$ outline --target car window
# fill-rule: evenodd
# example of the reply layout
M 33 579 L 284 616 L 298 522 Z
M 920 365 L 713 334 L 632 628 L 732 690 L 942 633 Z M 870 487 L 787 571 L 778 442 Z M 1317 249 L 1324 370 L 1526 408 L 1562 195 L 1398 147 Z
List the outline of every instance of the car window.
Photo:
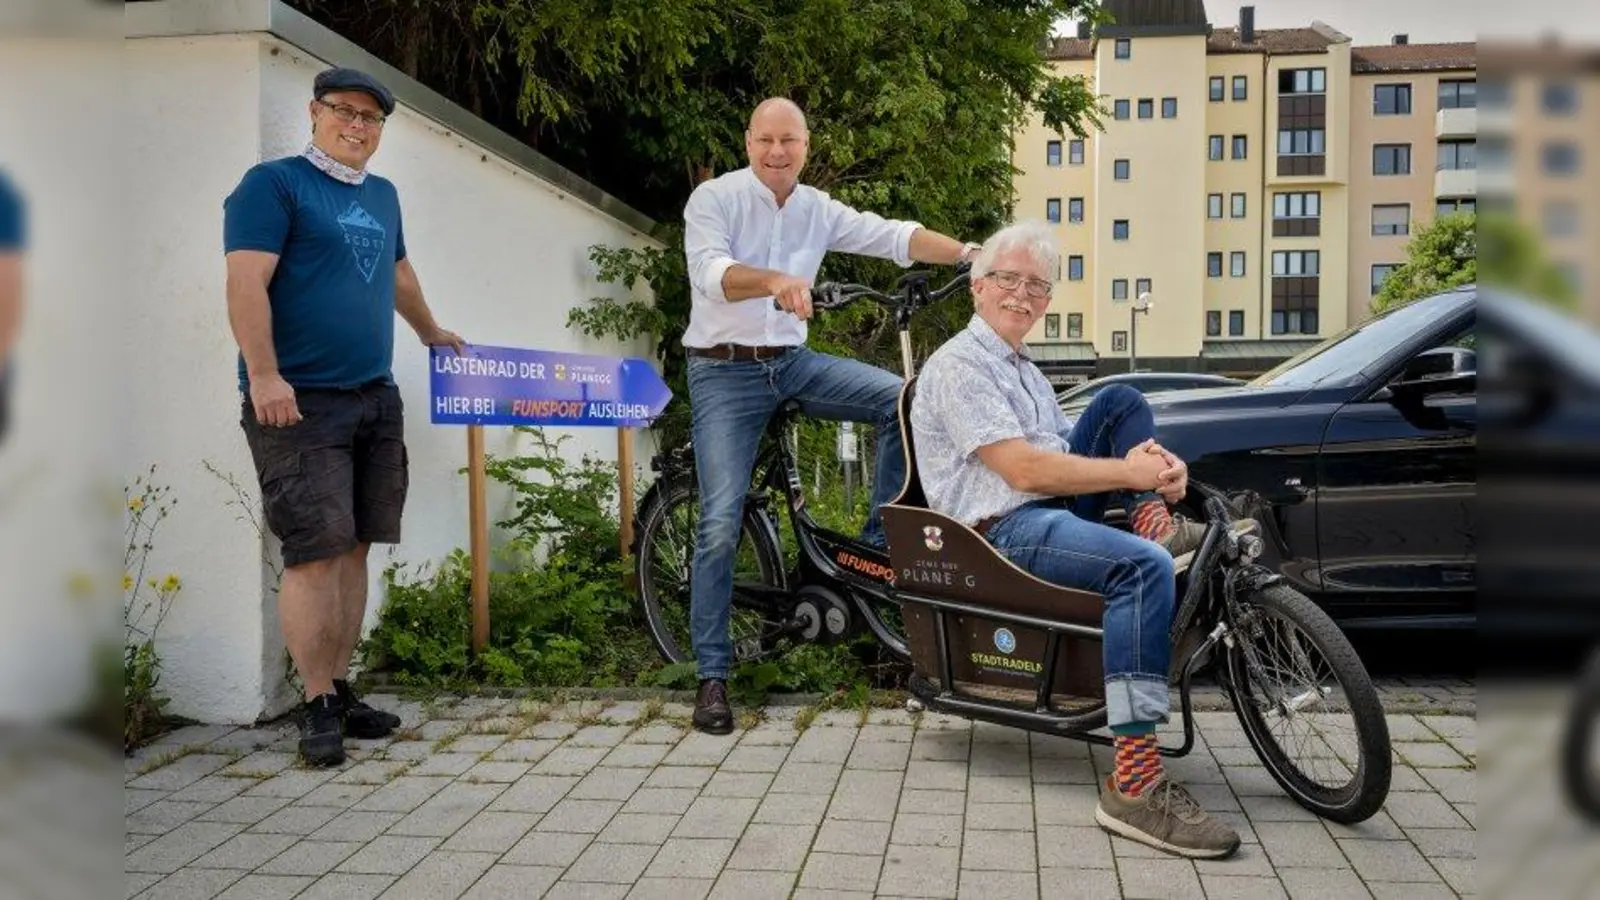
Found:
M 1299 354 L 1253 380 L 1251 384 L 1258 386 L 1309 387 L 1319 384 L 1336 385 L 1356 377 L 1362 369 L 1460 304 L 1471 302 L 1471 294 L 1452 294 L 1448 299 L 1423 300 L 1410 303 L 1353 327 Z

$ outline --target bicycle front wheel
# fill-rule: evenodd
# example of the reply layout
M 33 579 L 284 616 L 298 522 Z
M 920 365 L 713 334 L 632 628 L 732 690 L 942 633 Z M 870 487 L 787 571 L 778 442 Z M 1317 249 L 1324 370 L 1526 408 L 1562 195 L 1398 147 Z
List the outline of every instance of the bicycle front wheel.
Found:
M 1331 618 L 1302 594 L 1286 585 L 1274 584 L 1240 597 L 1241 614 L 1227 660 L 1233 705 L 1248 740 L 1277 783 L 1302 806 L 1324 818 L 1346 824 L 1364 821 L 1380 809 L 1389 791 L 1392 767 L 1389 733 L 1375 686 L 1351 644 Z
M 691 577 L 701 509 L 692 476 L 674 479 L 652 489 L 643 504 L 636 531 L 635 563 L 641 609 L 652 637 L 663 658 L 671 664 L 694 661 L 690 622 Z M 733 585 L 750 584 L 781 588 L 784 583 L 781 556 L 757 510 L 748 507 L 743 511 L 740 541 L 735 555 Z M 730 616 L 730 631 L 736 664 L 765 655 L 771 626 L 760 612 L 734 604 Z

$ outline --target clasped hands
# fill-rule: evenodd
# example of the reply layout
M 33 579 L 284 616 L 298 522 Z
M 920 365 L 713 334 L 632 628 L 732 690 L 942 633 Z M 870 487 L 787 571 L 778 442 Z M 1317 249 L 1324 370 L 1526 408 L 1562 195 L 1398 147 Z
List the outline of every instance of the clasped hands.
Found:
M 1169 503 L 1175 503 L 1182 499 L 1187 490 L 1187 466 L 1183 461 L 1150 438 L 1130 450 L 1125 458 L 1134 490 L 1152 490 Z

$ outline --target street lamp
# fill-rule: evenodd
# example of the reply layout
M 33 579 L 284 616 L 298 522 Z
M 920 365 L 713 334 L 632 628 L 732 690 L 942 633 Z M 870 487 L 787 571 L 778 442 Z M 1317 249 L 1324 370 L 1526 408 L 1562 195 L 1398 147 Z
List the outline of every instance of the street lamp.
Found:
M 1135 301 L 1130 307 L 1130 374 L 1137 370 L 1137 315 L 1142 314 L 1148 314 L 1154 303 L 1148 291 L 1139 294 Z

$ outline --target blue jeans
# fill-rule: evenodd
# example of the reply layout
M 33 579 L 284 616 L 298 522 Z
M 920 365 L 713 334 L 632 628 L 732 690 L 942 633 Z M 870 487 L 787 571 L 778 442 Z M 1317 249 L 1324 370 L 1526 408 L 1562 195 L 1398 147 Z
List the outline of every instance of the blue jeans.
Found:
M 741 532 L 742 512 L 761 436 L 779 405 L 790 398 L 800 402 L 803 415 L 822 420 L 863 422 L 876 426 L 876 461 L 870 512 L 861 539 L 879 547 L 885 544 L 879 507 L 899 493 L 904 481 L 904 456 L 896 409 L 902 378 L 862 362 L 819 353 L 800 346 L 770 361 L 726 361 L 690 356 L 687 372 L 701 511 L 691 578 L 691 631 L 699 678 L 727 679 L 732 662 L 732 647 L 729 632 L 733 566 Z
M 1174 559 L 1161 545 L 1101 523 L 1108 503 L 1115 498 L 1129 507 L 1152 496 L 1121 491 L 1032 502 L 1010 512 L 993 525 L 986 536 L 1012 562 L 1044 580 L 1067 587 L 1096 592 L 1107 598 L 1103 619 L 1103 658 L 1109 725 L 1167 721 L 1169 711 L 1168 673 L 1171 653 L 1168 632 L 1175 609 Z M 1074 455 L 1117 459 L 1154 434 L 1154 417 L 1141 394 L 1120 384 L 1098 393 L 1067 436 Z

